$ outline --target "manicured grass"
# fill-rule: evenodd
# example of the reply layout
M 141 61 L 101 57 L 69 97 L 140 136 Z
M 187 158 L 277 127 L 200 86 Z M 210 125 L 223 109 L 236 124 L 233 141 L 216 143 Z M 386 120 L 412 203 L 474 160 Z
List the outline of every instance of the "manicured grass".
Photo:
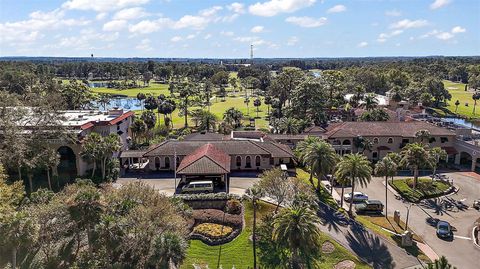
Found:
M 416 189 L 410 187 L 413 180 L 411 177 L 407 179 L 398 179 L 393 181 L 393 184 L 390 180 L 389 184 L 398 191 L 400 195 L 409 201 L 414 202 L 418 202 L 423 199 L 441 196 L 450 188 L 449 184 L 445 182 L 436 180 L 432 182 L 432 178 L 419 178 Z
M 167 96 L 171 95 L 168 89 L 169 85 L 167 84 L 162 84 L 151 82 L 149 86 L 145 87 L 129 89 L 119 90 L 121 89 L 105 88 L 100 87 L 98 88 L 91 88 L 91 91 L 95 93 L 102 93 L 116 95 L 124 95 L 130 97 L 136 97 L 138 93 L 151 94 L 155 96 L 162 94 L 163 94 Z M 143 83 L 139 82 L 139 85 L 143 85 Z
M 340 207 L 330 194 L 329 191 L 322 186 L 318 195 L 319 200 L 325 203 L 331 207 L 334 208 L 338 209 Z M 301 179 L 301 180 L 310 185 L 311 185 L 309 178 L 310 176 L 309 172 L 308 172 L 301 168 L 297 168 L 296 170 L 297 178 Z M 313 181 L 315 185 L 317 185 L 319 180 L 315 177 L 313 177 Z
M 452 97 L 448 104 L 446 108 L 452 113 L 455 113 L 469 118 L 473 118 L 480 119 L 480 112 L 479 105 L 480 107 L 480 102 L 477 102 L 476 114 L 473 114 L 474 101 L 472 98 L 473 92 L 469 91 L 465 91 L 465 84 L 461 83 L 452 82 L 452 81 L 445 80 L 443 81 L 445 88 L 451 93 Z M 455 103 L 458 100 L 460 104 L 457 111 L 455 112 L 456 108 Z M 468 106 L 464 105 L 468 103 Z
M 400 234 L 404 232 L 406 226 L 404 222 L 402 221 L 398 224 L 394 221 L 393 217 L 388 217 L 388 221 L 384 216 L 368 216 L 360 215 L 356 217 L 357 221 L 361 223 L 375 233 L 380 236 L 401 247 L 401 237 L 384 230 L 382 227 L 398 234 Z M 408 253 L 427 263 L 432 261 L 415 245 L 409 247 L 403 247 Z M 419 242 L 423 242 L 423 239 L 414 233 L 409 229 L 413 235 L 413 239 Z
M 199 265 L 205 269 L 207 264 L 209 268 L 220 268 L 216 265 L 222 266 L 222 268 L 232 268 L 233 265 L 236 268 L 253 268 L 253 246 L 250 240 L 251 234 L 251 229 L 253 221 L 253 210 L 251 202 L 244 202 L 245 210 L 245 218 L 246 226 L 243 232 L 235 239 L 231 242 L 220 246 L 209 246 L 198 240 L 192 240 L 187 251 L 187 257 L 180 268 L 183 269 L 194 269 L 193 264 Z M 335 247 L 335 251 L 329 254 L 321 254 L 322 258 L 320 269 L 332 268 L 339 262 L 345 260 L 353 260 L 356 264 L 356 268 L 371 268 L 362 262 L 358 258 L 328 236 L 322 233 L 320 238 L 321 242 L 330 241 Z M 257 212 L 257 223 L 267 214 L 274 211 L 275 206 L 263 202 L 259 202 L 259 209 Z

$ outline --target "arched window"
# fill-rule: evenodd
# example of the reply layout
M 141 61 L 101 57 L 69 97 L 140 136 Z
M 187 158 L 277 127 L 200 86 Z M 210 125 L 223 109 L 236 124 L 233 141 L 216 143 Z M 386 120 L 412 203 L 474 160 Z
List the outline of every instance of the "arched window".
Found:
M 165 168 L 168 169 L 170 168 L 170 158 L 169 157 L 165 157 Z
M 159 157 L 155 157 L 155 166 L 156 170 L 160 170 L 159 169 L 161 165 L 160 162 L 160 158 Z
M 376 136 L 373 140 L 373 144 L 378 144 L 379 142 L 379 140 Z
M 431 137 L 429 140 L 429 143 L 435 143 L 436 142 L 436 138 L 435 137 Z
M 248 156 L 246 158 L 246 163 L 245 167 L 247 168 L 251 168 L 251 158 L 252 157 Z
M 240 156 L 236 156 L 236 165 L 237 167 L 241 167 L 241 157 Z
M 256 156 L 255 159 L 255 164 L 257 167 L 261 166 L 261 160 L 260 156 Z
M 391 138 L 388 138 L 387 143 L 392 144 L 393 142 L 393 138 L 389 137 Z
M 180 159 L 177 155 L 176 160 L 176 167 L 177 169 L 180 164 Z
M 345 145 L 351 145 L 351 141 L 349 140 L 344 140 L 342 144 Z

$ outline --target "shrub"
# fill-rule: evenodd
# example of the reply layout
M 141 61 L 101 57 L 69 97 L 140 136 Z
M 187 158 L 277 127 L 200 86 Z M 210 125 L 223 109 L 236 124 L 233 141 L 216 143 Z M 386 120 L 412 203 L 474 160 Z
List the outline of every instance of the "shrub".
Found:
M 227 236 L 233 232 L 233 228 L 229 226 L 217 224 L 215 223 L 203 223 L 194 227 L 194 232 L 214 239 L 226 237 Z
M 195 220 L 196 223 L 208 223 L 227 224 L 234 227 L 243 227 L 243 219 L 242 215 L 235 215 L 226 213 L 221 210 L 213 209 L 201 209 L 199 210 L 193 210 L 192 216 Z
M 231 199 L 227 201 L 225 211 L 230 214 L 234 214 L 236 215 L 241 214 L 242 206 L 240 201 L 236 199 Z

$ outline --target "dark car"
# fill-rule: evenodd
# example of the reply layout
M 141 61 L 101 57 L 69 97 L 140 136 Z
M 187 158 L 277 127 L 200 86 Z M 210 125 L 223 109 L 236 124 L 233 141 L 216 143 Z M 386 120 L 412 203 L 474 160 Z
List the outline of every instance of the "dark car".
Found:
M 358 215 L 359 214 L 381 214 L 383 210 L 384 206 L 382 202 L 378 200 L 367 200 L 362 203 L 355 205 L 355 209 Z
M 448 222 L 444 221 L 439 221 L 437 224 L 437 228 L 436 233 L 438 237 L 443 238 L 449 238 L 453 236 L 452 228 L 450 224 Z
M 476 210 L 480 210 L 480 198 L 479 200 L 475 200 L 473 203 L 473 208 L 478 209 Z

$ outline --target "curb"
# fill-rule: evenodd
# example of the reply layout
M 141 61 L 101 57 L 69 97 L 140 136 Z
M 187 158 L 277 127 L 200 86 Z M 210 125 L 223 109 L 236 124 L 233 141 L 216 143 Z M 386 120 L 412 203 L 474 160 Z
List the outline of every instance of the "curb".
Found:
M 474 226 L 476 227 L 473 227 L 472 232 L 472 240 L 474 245 L 479 249 L 480 249 L 480 246 L 478 242 L 477 244 L 477 240 L 475 236 L 475 232 L 477 229 L 480 230 L 478 226 Z

